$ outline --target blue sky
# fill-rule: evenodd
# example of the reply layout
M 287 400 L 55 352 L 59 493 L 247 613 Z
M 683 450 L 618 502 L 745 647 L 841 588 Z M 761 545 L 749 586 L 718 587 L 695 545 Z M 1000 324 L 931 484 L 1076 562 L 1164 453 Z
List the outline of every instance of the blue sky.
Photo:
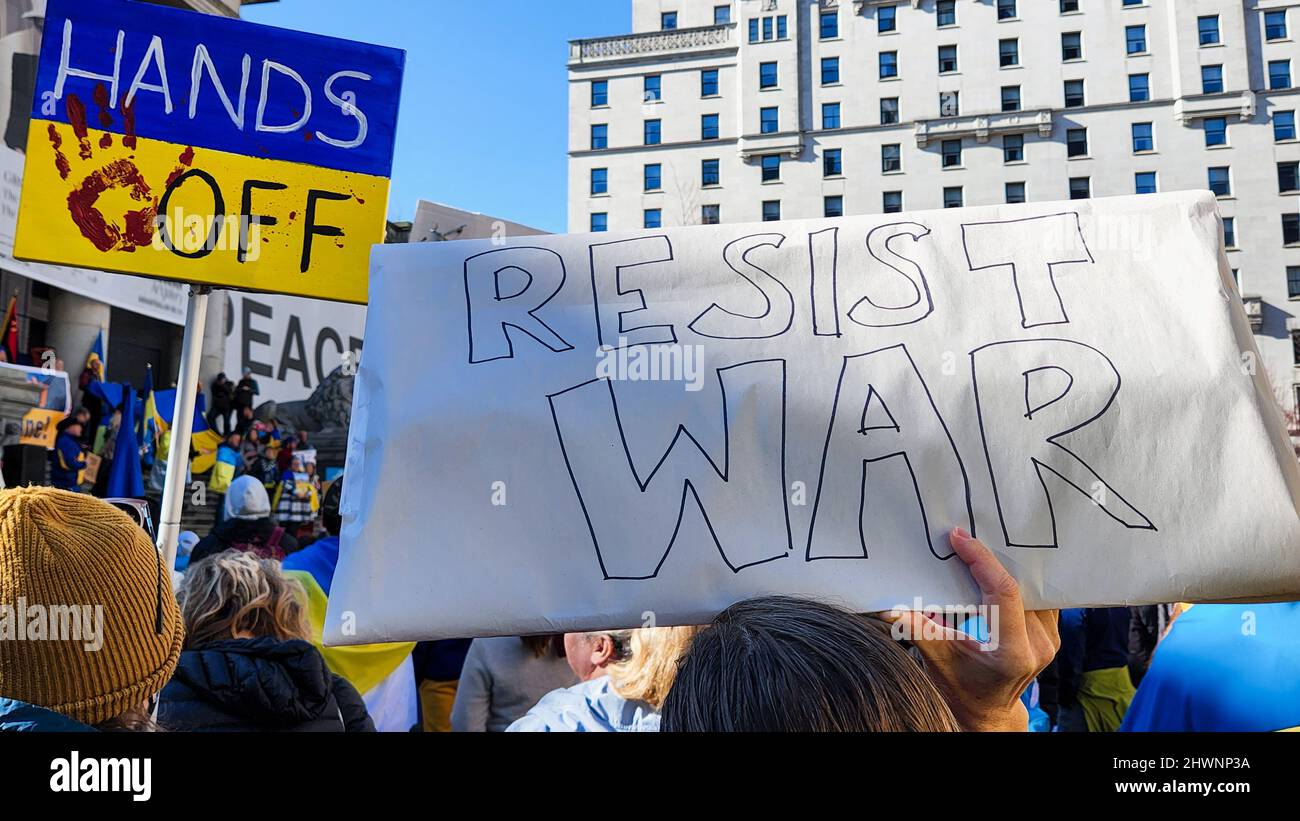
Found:
M 406 49 L 407 57 L 389 212 L 392 219 L 411 219 L 417 199 L 424 198 L 557 232 L 566 229 L 567 74 L 568 39 L 625 33 L 630 30 L 630 0 L 326 0 L 282 0 L 244 8 L 246 20 Z

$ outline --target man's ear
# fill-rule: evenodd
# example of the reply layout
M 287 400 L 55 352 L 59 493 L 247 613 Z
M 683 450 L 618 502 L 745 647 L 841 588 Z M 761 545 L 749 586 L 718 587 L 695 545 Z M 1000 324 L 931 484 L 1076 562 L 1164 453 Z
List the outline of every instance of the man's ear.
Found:
M 594 666 L 598 667 L 602 667 L 610 663 L 613 659 L 615 652 L 615 645 L 611 638 L 607 635 L 602 634 L 597 636 L 592 640 L 591 647 L 591 660 Z

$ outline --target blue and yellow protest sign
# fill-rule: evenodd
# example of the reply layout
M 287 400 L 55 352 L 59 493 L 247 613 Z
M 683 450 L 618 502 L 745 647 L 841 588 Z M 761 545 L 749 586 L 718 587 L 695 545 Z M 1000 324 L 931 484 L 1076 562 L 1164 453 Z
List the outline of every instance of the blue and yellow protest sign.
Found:
M 365 302 L 369 251 L 383 239 L 404 51 L 124 0 L 49 0 L 39 65 L 14 253 L 19 258 L 247 290 L 282 293 L 360 303 Z

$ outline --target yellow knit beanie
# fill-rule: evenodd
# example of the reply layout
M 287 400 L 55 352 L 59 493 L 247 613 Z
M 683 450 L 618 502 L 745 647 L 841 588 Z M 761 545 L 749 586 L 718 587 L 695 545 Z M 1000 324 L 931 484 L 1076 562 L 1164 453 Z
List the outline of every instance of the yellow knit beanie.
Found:
M 146 702 L 167 683 L 179 659 L 184 632 L 169 576 L 147 534 L 123 512 L 91 496 L 42 487 L 28 487 L 0 491 L 0 695 L 47 708 L 90 725 L 102 723 Z

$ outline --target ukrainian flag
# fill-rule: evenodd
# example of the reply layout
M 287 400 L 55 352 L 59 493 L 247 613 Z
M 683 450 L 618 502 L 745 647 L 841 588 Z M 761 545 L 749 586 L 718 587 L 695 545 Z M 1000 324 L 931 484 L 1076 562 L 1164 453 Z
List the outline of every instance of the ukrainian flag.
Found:
M 89 370 L 96 380 L 103 382 L 106 378 L 106 357 L 104 349 L 103 329 L 101 328 L 94 343 L 85 363 L 85 369 Z
M 361 694 L 377 729 L 383 731 L 406 732 L 416 723 L 418 716 L 418 699 L 411 656 L 415 643 L 397 643 L 336 647 L 324 646 L 323 638 L 328 596 L 338 557 L 338 537 L 329 536 L 286 558 L 283 563 L 286 575 L 299 581 L 306 593 L 308 618 L 311 629 L 311 640 L 321 652 L 331 670 L 349 681 Z

